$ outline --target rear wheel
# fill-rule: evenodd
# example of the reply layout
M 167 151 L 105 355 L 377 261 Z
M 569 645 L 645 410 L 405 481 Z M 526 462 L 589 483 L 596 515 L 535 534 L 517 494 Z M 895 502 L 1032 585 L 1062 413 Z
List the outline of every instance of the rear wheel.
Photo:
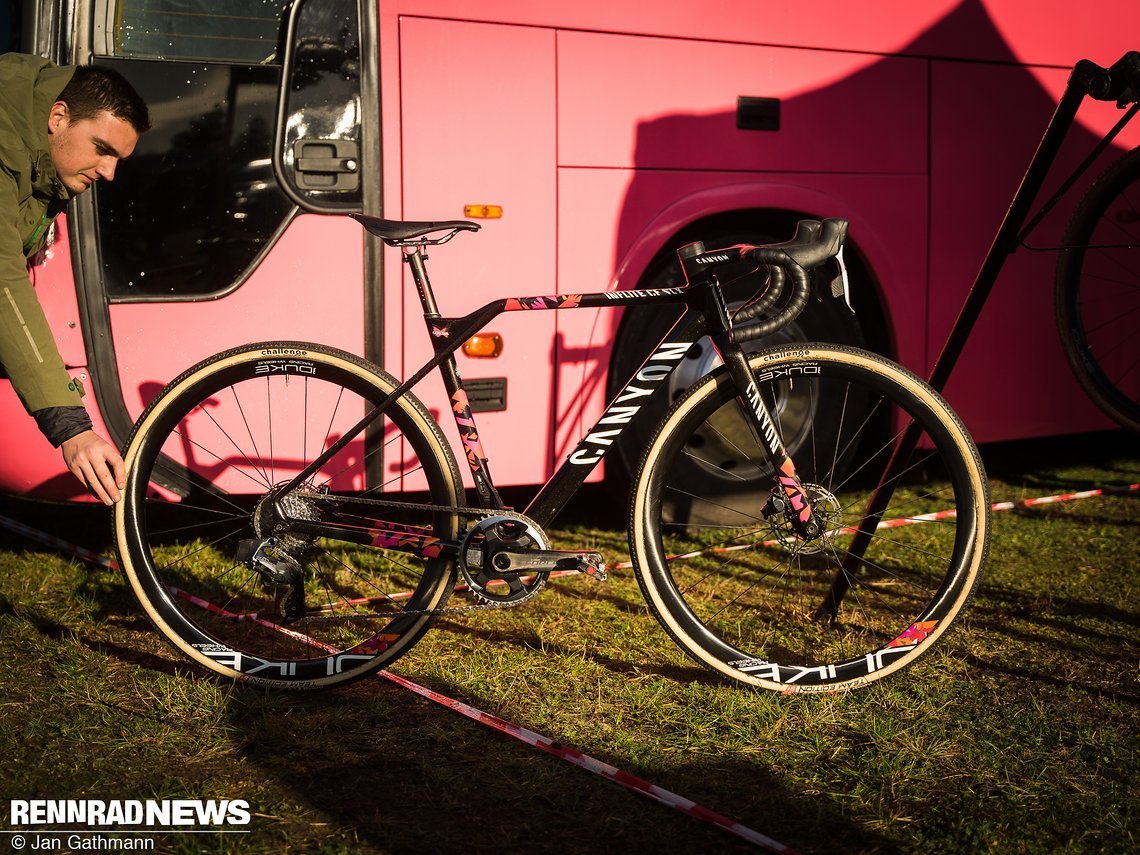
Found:
M 1087 394 L 1110 418 L 1129 430 L 1140 434 L 1140 337 L 1135 335 L 1140 317 L 1140 147 L 1122 156 L 1094 183 L 1075 212 L 1065 236 L 1055 279 L 1055 309 L 1062 345 L 1072 370 Z
M 631 508 L 631 550 L 637 576 L 652 610 L 675 641 L 698 662 L 732 680 L 777 692 L 841 690 L 865 684 L 909 665 L 929 649 L 959 613 L 975 585 L 986 553 L 990 520 L 986 481 L 975 447 L 958 420 L 937 394 L 912 374 L 873 353 L 831 345 L 811 344 L 766 350 L 749 358 L 758 387 L 783 436 L 788 434 L 789 414 L 777 404 L 794 390 L 809 402 L 834 402 L 827 410 L 818 406 L 793 460 L 826 530 L 813 540 L 799 537 L 780 513 L 768 520 L 762 515 L 768 497 L 709 495 L 687 475 L 694 465 L 716 469 L 718 459 L 706 456 L 704 436 L 714 434 L 735 447 L 752 472 L 722 474 L 759 480 L 764 455 L 752 431 L 724 436 L 718 426 L 730 417 L 743 421 L 734 384 L 723 369 L 703 381 L 674 405 L 647 446 Z M 849 563 L 846 552 L 894 441 L 912 419 L 922 428 L 918 450 L 895 483 L 894 497 L 861 562 Z M 713 503 L 720 509 L 716 524 L 693 522 L 689 507 Z M 822 608 L 837 584 L 849 587 L 835 615 Z M 790 416 L 795 432 L 801 429 L 798 416 Z
M 348 444 L 313 478 L 291 493 L 282 488 L 377 403 L 387 400 L 398 381 L 351 355 L 313 344 L 274 342 L 231 350 L 199 364 L 168 385 L 141 417 L 127 447 L 127 489 L 115 512 L 115 532 L 121 560 L 131 585 L 155 625 L 172 644 L 193 661 L 224 677 L 288 688 L 317 688 L 355 680 L 393 661 L 420 639 L 446 601 L 455 582 L 455 563 L 439 556 L 437 541 L 457 538 L 462 485 L 449 446 L 427 411 L 410 395 L 400 399 L 361 437 Z M 279 504 L 290 518 L 341 525 L 350 542 L 279 527 L 273 508 Z M 380 482 L 368 488 L 368 468 L 379 474 Z M 418 555 L 397 545 L 421 547 Z

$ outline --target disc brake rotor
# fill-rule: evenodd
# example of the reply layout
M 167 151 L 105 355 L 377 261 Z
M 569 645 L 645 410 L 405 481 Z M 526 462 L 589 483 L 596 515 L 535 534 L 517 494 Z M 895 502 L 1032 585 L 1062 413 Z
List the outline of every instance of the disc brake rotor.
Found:
M 821 524 L 822 534 L 808 541 L 796 533 L 789 517 L 785 514 L 780 514 L 770 519 L 774 537 L 784 549 L 795 554 L 816 554 L 831 549 L 834 539 L 842 530 L 840 523 L 842 511 L 840 503 L 835 495 L 820 485 L 804 483 L 803 488 L 810 500 L 816 517 Z

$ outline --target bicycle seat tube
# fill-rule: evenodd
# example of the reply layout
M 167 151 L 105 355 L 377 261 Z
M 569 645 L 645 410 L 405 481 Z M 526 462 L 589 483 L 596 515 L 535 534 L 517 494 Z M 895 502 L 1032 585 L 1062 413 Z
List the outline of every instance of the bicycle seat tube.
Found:
M 489 462 L 483 450 L 476 426 L 454 356 L 455 346 L 448 344 L 446 338 L 436 334 L 438 330 L 447 330 L 441 323 L 441 319 L 426 268 L 427 257 L 421 246 L 404 248 L 404 260 L 410 267 L 424 313 L 424 318 L 432 344 L 438 356 L 447 354 L 438 365 L 464 449 L 475 488 L 483 508 L 502 509 L 506 507 L 494 485 L 489 470 Z

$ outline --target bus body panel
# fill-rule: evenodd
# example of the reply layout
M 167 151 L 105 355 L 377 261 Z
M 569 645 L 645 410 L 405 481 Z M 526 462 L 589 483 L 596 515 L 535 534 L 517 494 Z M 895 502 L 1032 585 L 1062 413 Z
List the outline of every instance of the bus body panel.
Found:
M 76 290 L 76 282 L 67 248 L 67 217 L 61 214 L 54 224 L 54 237 L 36 259 L 32 271 L 32 279 L 40 302 L 64 363 L 69 369 L 87 365 L 87 356 L 84 346 Z
M 555 294 L 555 229 L 555 37 L 549 29 L 405 17 L 400 20 L 400 108 L 402 128 L 402 215 L 405 219 L 464 219 L 466 206 L 497 205 L 503 217 L 478 219 L 482 231 L 462 234 L 445 246 L 429 249 L 429 270 L 442 314 L 463 315 L 498 297 Z M 555 312 L 502 314 L 489 328 L 503 338 L 502 355 L 494 359 L 458 357 L 460 376 L 467 382 L 507 377 L 507 410 L 477 413 L 481 437 L 495 479 L 502 484 L 541 482 L 550 471 Z M 407 265 L 401 277 L 390 267 L 385 289 L 389 300 L 403 299 L 405 338 L 401 373 L 408 376 L 433 355 Z M 433 376 L 415 389 L 458 449 L 458 439 L 442 384 Z
M 67 370 L 85 386 L 84 401 L 96 427 L 102 428 L 101 418 L 88 372 L 74 277 L 68 246 L 67 217 L 62 215 L 54 223 L 54 230 L 48 245 L 34 260 L 31 276 L 39 300 Z M 65 469 L 59 452 L 46 441 L 33 420 L 27 416 L 10 382 L 0 380 L 0 421 L 9 453 L 0 459 L 0 491 L 17 494 L 28 494 L 51 499 L 74 498 L 78 492 L 78 481 Z
M 559 263 L 560 282 L 592 281 L 609 276 L 616 291 L 638 286 L 663 242 L 689 224 L 723 212 L 775 207 L 820 218 L 835 210 L 848 211 L 853 224 L 849 238 L 850 248 L 881 274 L 882 299 L 895 308 L 891 319 L 920 316 L 925 312 L 926 245 L 925 240 L 926 183 L 924 176 L 824 176 L 808 173 L 741 179 L 737 176 L 706 172 L 677 172 L 637 175 L 633 170 L 560 170 L 560 246 L 603 247 L 604 252 L 562 253 Z M 558 411 L 564 419 L 557 427 L 556 451 L 565 456 L 603 411 L 611 348 L 621 320 L 617 312 L 566 312 L 559 315 L 560 370 Z M 899 358 L 915 363 L 923 361 L 926 345 L 924 326 L 897 322 L 889 333 Z M 633 236 L 627 243 L 616 244 L 612 235 L 627 232 Z M 594 207 L 615 212 L 611 219 L 597 217 Z M 890 229 L 876 230 L 874 223 L 889 223 Z
M 711 8 L 698 0 L 664 0 L 653 5 L 609 0 L 584 0 L 571 4 L 537 3 L 532 0 L 378 0 L 382 30 L 402 15 L 544 27 L 587 32 L 606 32 L 731 43 L 774 45 L 907 56 L 938 57 L 1072 67 L 1075 53 L 1092 58 L 1103 53 L 1102 64 L 1134 48 L 1139 12 L 1130 0 L 1085 0 L 1078 13 L 1064 2 L 1028 3 L 1023 0 L 877 0 L 871 3 L 853 3 L 848 0 L 818 0 L 809 6 L 791 7 L 784 4 L 751 0 L 723 0 Z
M 563 167 L 605 167 L 651 169 L 704 169 L 726 171 L 871 173 L 921 173 L 926 171 L 926 61 L 908 58 L 884 58 L 861 54 L 602 34 L 559 33 L 559 165 Z M 737 97 L 778 100 L 777 130 L 737 130 Z
M 117 303 L 109 306 L 125 402 L 135 419 L 164 385 L 195 363 L 220 351 L 257 341 L 283 340 L 319 342 L 357 354 L 362 353 L 361 230 L 355 222 L 342 218 L 302 215 L 292 221 L 269 255 L 241 287 L 215 300 L 183 303 Z
M 0 457 L 0 490 L 6 493 L 51 500 L 98 501 L 81 492 L 78 480 L 64 467 L 59 450 L 52 447 L 39 431 L 34 420 L 27 416 L 10 383 L 0 381 L 0 416 L 3 420 L 4 436 L 9 452 Z M 88 387 L 84 400 L 95 430 L 105 436 L 109 435 L 101 416 L 100 404 L 95 392 Z M 88 378 L 87 366 L 69 366 L 72 377 Z
M 635 288 L 691 223 L 751 211 L 851 218 L 851 244 L 883 309 L 887 340 L 875 343 L 920 375 L 929 372 L 1075 61 L 1085 57 L 1106 65 L 1137 45 L 1140 6 L 1123 0 L 1090 0 L 1080 11 L 1013 0 L 879 0 L 872 15 L 864 5 L 830 0 L 799 7 L 735 0 L 709 7 L 698 2 L 548 4 L 517 0 L 379 0 L 360 25 L 376 56 L 378 100 L 361 104 L 363 120 L 379 126 L 381 161 L 363 157 L 361 181 L 379 189 L 381 205 L 366 212 L 406 219 L 461 219 L 466 205 L 502 205 L 504 216 L 431 252 L 430 268 L 443 313 L 457 315 L 496 297 Z M 56 242 L 35 270 L 37 288 L 68 366 L 82 379 L 89 369 L 116 372 L 123 399 L 100 402 L 90 381 L 87 401 L 98 430 L 105 427 L 100 404 L 135 418 L 157 390 L 195 361 L 224 348 L 258 339 L 311 339 L 363 354 L 367 347 L 397 377 L 411 373 L 429 354 L 418 305 L 398 249 L 383 249 L 383 281 L 365 283 L 366 239 L 357 223 L 302 213 L 271 240 L 246 277 L 205 300 L 99 303 L 103 272 L 91 247 L 101 234 L 59 221 Z M 504 315 L 491 326 L 506 342 L 499 360 L 458 359 L 464 380 L 506 379 L 507 410 L 478 414 L 493 473 L 501 484 L 536 484 L 554 469 L 602 409 L 620 312 L 579 311 Z M 1096 429 L 1110 425 L 1078 390 L 1062 361 L 1051 314 L 1054 254 L 1019 251 L 1009 262 L 946 391 L 980 441 Z M 20 454 L 0 465 L 0 490 L 78 499 L 78 487 L 2 381 L 0 413 Z M 1061 161 L 1071 166 L 1119 114 L 1112 105 L 1086 103 Z M 737 130 L 737 98 L 778 99 L 779 130 Z M 1030 239 L 1033 244 L 1055 244 L 1088 177 Z M 457 443 L 440 383 L 431 377 L 417 391 Z M 258 76 L 241 109 L 269 104 L 273 88 Z M 1133 124 L 1100 162 L 1140 143 L 1140 124 Z M 86 347 L 111 338 L 117 365 L 106 367 Z M 380 288 L 377 317 L 365 317 L 366 290 Z M 104 0 L 74 6 L 91 16 L 106 12 Z M 210 85 L 224 92 L 224 63 Z M 91 21 L 75 20 L 77 34 L 91 30 Z
M 1067 80 L 1068 71 L 966 63 L 934 62 L 932 71 L 931 194 L 939 202 L 931 207 L 928 323 L 930 327 L 926 371 L 933 365 L 980 267 Z M 1053 289 L 1057 252 L 1020 249 L 1009 257 L 944 392 L 979 442 L 1111 428 L 1115 425 L 1085 398 L 1064 359 L 1054 318 Z M 1037 202 L 1044 203 L 1120 116 L 1114 105 L 1087 101 L 1080 112 L 1081 124 L 1074 127 Z M 1030 247 L 1059 247 L 1072 210 L 1089 183 L 1119 152 L 1140 144 L 1140 123 L 1133 122 L 1106 156 L 1026 240 Z

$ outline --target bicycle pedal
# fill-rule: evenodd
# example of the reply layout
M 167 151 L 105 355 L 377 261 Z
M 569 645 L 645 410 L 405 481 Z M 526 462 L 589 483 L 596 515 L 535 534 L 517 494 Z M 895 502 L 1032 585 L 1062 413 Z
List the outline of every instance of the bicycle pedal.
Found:
M 606 581 L 608 578 L 603 557 L 599 552 L 564 552 L 558 560 L 554 569 L 563 571 L 578 572 L 600 581 Z
M 578 555 L 578 571 L 598 581 L 608 581 L 608 575 L 602 555 L 596 552 L 585 552 Z

